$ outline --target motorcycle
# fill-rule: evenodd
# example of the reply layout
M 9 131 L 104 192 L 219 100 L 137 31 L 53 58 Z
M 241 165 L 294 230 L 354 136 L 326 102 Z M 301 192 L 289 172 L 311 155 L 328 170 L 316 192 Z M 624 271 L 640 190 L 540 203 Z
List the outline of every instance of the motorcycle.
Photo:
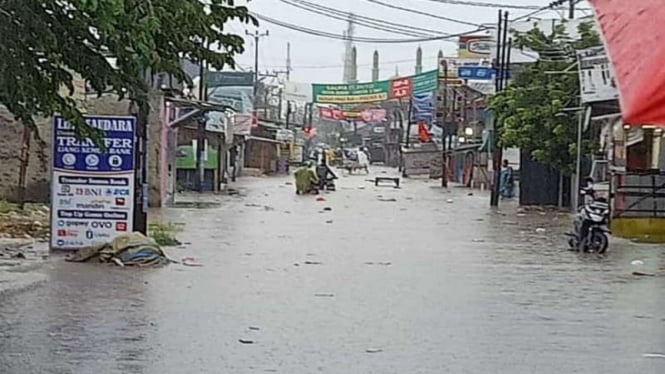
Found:
M 317 175 L 320 183 L 316 186 L 319 190 L 330 191 L 335 191 L 336 189 L 335 184 L 335 180 L 338 178 L 326 164 L 322 164 L 317 167 Z
M 609 220 L 609 203 L 603 198 L 596 199 L 595 193 L 591 188 L 581 190 L 581 194 L 586 197 L 584 206 L 579 209 L 574 222 L 574 232 L 565 234 L 568 236 L 568 243 L 572 250 L 601 254 L 607 251 L 609 244 L 608 234 L 612 234 L 608 228 Z

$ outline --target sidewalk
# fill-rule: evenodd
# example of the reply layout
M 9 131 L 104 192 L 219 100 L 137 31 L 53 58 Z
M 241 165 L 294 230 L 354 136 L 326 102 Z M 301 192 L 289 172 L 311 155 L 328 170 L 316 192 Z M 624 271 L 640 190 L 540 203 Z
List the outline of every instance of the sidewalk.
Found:
M 41 272 L 49 257 L 48 244 L 24 239 L 0 239 L 0 298 L 5 297 L 31 289 L 38 286 L 46 281 L 46 275 Z

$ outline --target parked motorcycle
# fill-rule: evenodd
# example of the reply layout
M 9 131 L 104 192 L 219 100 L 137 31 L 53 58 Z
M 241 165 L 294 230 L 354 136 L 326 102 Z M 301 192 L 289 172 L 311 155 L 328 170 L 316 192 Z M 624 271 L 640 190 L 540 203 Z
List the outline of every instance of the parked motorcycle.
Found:
M 568 237 L 568 243 L 572 250 L 602 254 L 606 252 L 609 245 L 609 241 L 608 234 L 611 233 L 608 227 L 609 221 L 609 203 L 603 198 L 596 198 L 595 193 L 592 188 L 581 189 L 581 194 L 586 197 L 584 206 L 579 209 L 574 222 L 574 231 L 566 234 Z

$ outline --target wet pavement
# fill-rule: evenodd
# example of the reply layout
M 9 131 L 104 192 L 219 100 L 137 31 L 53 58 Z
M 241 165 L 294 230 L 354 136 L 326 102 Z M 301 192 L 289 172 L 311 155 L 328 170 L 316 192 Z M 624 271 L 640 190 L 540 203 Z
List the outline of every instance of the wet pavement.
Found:
M 324 195 L 326 201 L 296 196 L 288 178 L 250 178 L 236 184 L 241 196 L 210 197 L 212 204 L 183 204 L 184 208 L 163 210 L 153 216 L 163 221 L 187 224 L 178 238 L 187 244 L 167 251 L 175 259 L 191 256 L 205 266 L 196 268 L 173 265 L 163 269 L 126 269 L 55 261 L 43 271 L 48 282 L 42 287 L 0 300 L 0 373 L 337 373 L 665 373 L 665 277 L 634 277 L 632 260 L 642 259 L 644 272 L 659 272 L 665 262 L 664 247 L 640 245 L 615 239 L 607 256 L 580 255 L 567 251 L 562 235 L 571 217 L 562 213 L 532 211 L 520 213 L 509 203 L 499 213 L 489 210 L 487 195 L 458 188 L 443 193 L 435 181 L 406 180 L 401 189 L 374 186 L 362 175 L 341 178 L 337 192 Z

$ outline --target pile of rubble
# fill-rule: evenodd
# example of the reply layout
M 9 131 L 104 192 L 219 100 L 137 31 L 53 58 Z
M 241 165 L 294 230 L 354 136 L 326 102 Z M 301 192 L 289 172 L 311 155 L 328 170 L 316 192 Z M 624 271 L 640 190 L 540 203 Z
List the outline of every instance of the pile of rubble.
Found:
M 48 206 L 42 205 L 26 205 L 25 210 L 10 210 L 0 213 L 0 238 L 21 238 L 28 239 L 47 240 L 49 235 L 49 220 L 50 210 Z

